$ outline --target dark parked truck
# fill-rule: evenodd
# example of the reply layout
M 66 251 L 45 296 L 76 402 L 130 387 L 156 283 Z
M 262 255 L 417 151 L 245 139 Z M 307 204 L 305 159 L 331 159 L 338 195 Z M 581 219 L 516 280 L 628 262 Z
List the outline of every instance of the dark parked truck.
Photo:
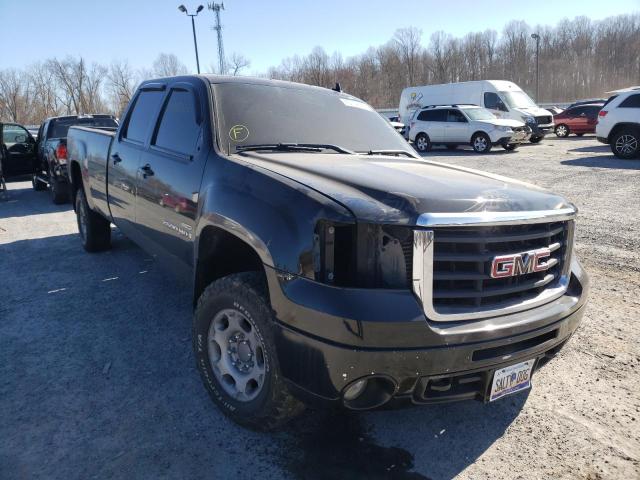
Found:
M 191 282 L 194 302 L 193 347 L 204 385 L 217 405 L 238 423 L 258 429 L 274 428 L 300 411 L 304 403 L 342 405 L 353 410 L 370 409 L 392 402 L 426 404 L 466 399 L 489 401 L 530 387 L 532 374 L 559 351 L 575 331 L 583 314 L 589 282 L 573 251 L 576 210 L 566 199 L 531 185 L 485 173 L 431 162 L 419 157 L 391 126 L 364 102 L 337 91 L 291 83 L 256 79 L 210 76 L 185 76 L 143 82 L 135 95 L 117 132 L 72 126 L 68 139 L 71 184 L 82 242 L 87 251 L 103 250 L 110 246 L 110 223 Z
M 72 125 L 80 125 L 97 127 L 115 130 L 118 126 L 117 121 L 112 115 L 104 114 L 94 115 L 76 115 L 47 118 L 40 126 L 37 136 L 37 158 L 36 167 L 33 173 L 32 183 L 34 190 L 44 190 L 48 186 L 53 203 L 60 204 L 69 201 L 69 189 L 67 169 L 67 132 Z

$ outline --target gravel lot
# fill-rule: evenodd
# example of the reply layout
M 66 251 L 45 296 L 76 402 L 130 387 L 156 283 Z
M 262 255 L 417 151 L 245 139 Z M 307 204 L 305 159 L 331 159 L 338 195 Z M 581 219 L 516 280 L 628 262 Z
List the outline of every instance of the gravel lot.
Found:
M 114 231 L 114 248 L 105 254 L 87 255 L 81 248 L 71 206 L 53 206 L 46 193 L 32 191 L 29 182 L 13 182 L 0 200 L 0 478 L 300 478 L 563 479 L 640 479 L 640 161 L 620 161 L 592 137 L 549 138 L 539 145 L 526 145 L 511 154 L 498 149 L 482 157 L 470 151 L 433 151 L 427 157 L 527 180 L 565 195 L 581 209 L 576 239 L 579 256 L 592 278 L 591 298 L 583 324 L 561 355 L 535 375 L 533 390 L 486 406 L 476 402 L 359 414 L 312 411 L 278 434 L 256 434 L 237 427 L 214 408 L 200 382 L 190 348 L 191 302 L 189 293 L 130 241 Z

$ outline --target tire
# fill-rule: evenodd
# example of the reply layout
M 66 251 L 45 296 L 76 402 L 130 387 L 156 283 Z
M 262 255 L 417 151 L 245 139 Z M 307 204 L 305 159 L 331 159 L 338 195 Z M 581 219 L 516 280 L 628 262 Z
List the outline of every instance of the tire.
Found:
M 542 136 L 537 136 L 535 137 L 531 137 L 529 141 L 534 144 L 540 143 L 544 137 Z
M 240 425 L 257 431 L 270 431 L 278 428 L 304 411 L 304 405 L 289 393 L 280 370 L 272 327 L 275 321 L 269 303 L 263 274 L 256 272 L 244 272 L 224 277 L 210 284 L 199 298 L 193 321 L 193 347 L 197 365 L 204 385 L 213 401 L 224 414 Z M 244 381 L 245 389 L 237 389 L 237 380 Z M 244 360 L 242 356 L 242 342 L 244 342 Z M 243 338 L 238 340 L 239 333 Z
M 503 143 L 502 146 L 503 149 L 507 151 L 513 151 L 517 149 L 518 145 L 514 143 Z
M 49 188 L 53 204 L 62 204 L 67 203 L 69 199 L 68 190 L 58 181 L 50 174 Z
M 76 194 L 75 203 L 75 208 L 79 233 L 83 247 L 88 252 L 98 252 L 108 250 L 111 245 L 111 231 L 110 222 L 98 213 L 91 210 L 87 202 L 83 189 L 79 188 Z
M 32 188 L 36 191 L 42 191 L 46 189 L 46 185 L 42 182 L 37 179 L 37 175 L 33 173 L 32 178 Z
M 569 136 L 570 132 L 570 130 L 568 126 L 564 124 L 560 124 L 555 127 L 555 133 L 557 137 L 561 138 L 565 138 Z
M 476 153 L 483 153 L 481 154 L 487 153 L 491 150 L 492 146 L 491 140 L 487 134 L 482 132 L 474 134 L 471 140 L 471 145 Z
M 458 145 L 446 145 L 446 147 L 448 150 L 452 150 L 452 151 L 457 149 L 458 147 Z
M 419 133 L 416 137 L 414 142 L 416 149 L 420 152 L 425 152 L 431 150 L 432 146 L 430 139 L 427 134 L 423 133 Z
M 584 133 L 576 133 L 576 136 L 580 137 L 584 136 Z
M 640 129 L 624 128 L 612 135 L 610 145 L 612 151 L 615 156 L 621 159 L 632 159 L 638 157 L 640 154 Z

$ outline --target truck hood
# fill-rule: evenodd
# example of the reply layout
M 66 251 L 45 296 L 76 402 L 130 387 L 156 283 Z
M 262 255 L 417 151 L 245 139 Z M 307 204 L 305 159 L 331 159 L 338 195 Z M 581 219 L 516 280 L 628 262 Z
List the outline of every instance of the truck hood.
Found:
M 497 212 L 518 212 L 565 209 L 572 206 L 564 198 L 530 184 L 487 173 L 425 160 L 399 157 L 358 155 L 330 153 L 309 153 L 287 152 L 268 153 L 247 152 L 234 155 L 234 158 L 287 177 L 332 199 L 349 209 L 359 221 L 377 223 L 415 225 L 418 217 L 424 213 Z

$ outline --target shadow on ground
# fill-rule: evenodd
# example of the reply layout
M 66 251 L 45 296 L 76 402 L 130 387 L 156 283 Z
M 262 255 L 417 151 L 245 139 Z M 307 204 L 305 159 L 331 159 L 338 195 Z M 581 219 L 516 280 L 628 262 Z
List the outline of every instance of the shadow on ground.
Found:
M 585 157 L 561 161 L 560 163 L 564 165 L 601 168 L 632 170 L 636 170 L 640 169 L 640 159 L 628 160 L 619 159 L 612 155 L 610 156 L 603 156 Z

